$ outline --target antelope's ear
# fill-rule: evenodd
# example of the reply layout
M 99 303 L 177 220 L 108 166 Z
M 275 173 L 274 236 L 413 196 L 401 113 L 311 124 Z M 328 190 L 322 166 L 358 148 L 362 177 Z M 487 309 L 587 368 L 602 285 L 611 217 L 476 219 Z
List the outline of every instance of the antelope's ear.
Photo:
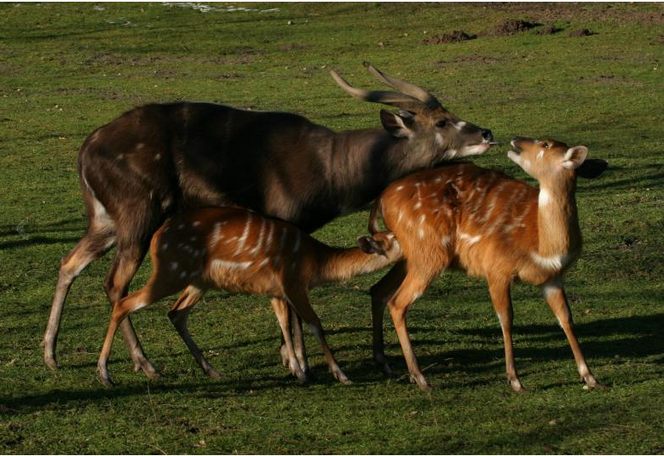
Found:
M 415 124 L 411 114 L 402 111 L 399 115 L 386 110 L 381 110 L 380 113 L 381 122 L 384 128 L 392 135 L 398 138 L 410 138 L 413 134 L 412 125 Z
M 362 236 L 357 238 L 357 242 L 359 247 L 364 253 L 371 254 L 375 254 L 386 255 L 385 251 L 380 244 L 375 241 L 372 237 L 368 236 Z
M 587 156 L 588 152 L 587 147 L 583 146 L 576 146 L 568 149 L 563 159 L 562 164 L 564 168 L 571 169 L 577 169 L 585 160 Z
M 582 177 L 588 179 L 593 179 L 603 174 L 608 167 L 608 162 L 604 160 L 598 159 L 586 159 L 580 167 L 576 168 L 575 172 L 578 177 Z

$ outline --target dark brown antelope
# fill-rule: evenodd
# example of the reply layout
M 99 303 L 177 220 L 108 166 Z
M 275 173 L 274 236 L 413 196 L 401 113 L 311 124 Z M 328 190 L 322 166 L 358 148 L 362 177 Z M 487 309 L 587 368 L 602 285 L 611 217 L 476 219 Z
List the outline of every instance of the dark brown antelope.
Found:
M 572 318 L 563 287 L 563 275 L 579 255 L 582 243 L 575 199 L 576 176 L 594 178 L 602 174 L 608 164 L 601 160 L 586 160 L 587 148 L 583 146 L 571 147 L 553 140 L 541 141 L 517 137 L 512 143 L 515 150 L 508 153 L 509 157 L 540 183 L 539 189 L 495 171 L 468 164 L 451 165 L 412 174 L 391 184 L 377 201 L 370 222 L 370 231 L 377 231 L 377 216 L 382 212 L 386 226 L 393 231 L 402 247 L 404 258 L 372 290 L 375 359 L 389 373 L 384 354 L 382 321 L 385 305 L 389 308 L 411 377 L 423 390 L 431 388 L 419 369 L 406 327 L 406 314 L 411 304 L 424 293 L 433 279 L 448 268 L 462 269 L 472 276 L 486 278 L 494 308 L 499 319 L 503 334 L 508 382 L 516 392 L 523 390 L 515 368 L 512 340 L 512 307 L 510 288 L 514 281 L 524 281 L 540 287 L 548 304 L 558 320 L 568 339 L 581 377 L 589 389 L 600 386 L 589 369 L 572 328 Z
M 202 369 L 213 378 L 220 378 L 219 374 L 207 361 L 191 337 L 187 327 L 187 316 L 208 288 L 232 291 L 266 295 L 279 302 L 287 302 L 305 321 L 321 345 L 332 374 L 343 383 L 350 383 L 338 365 L 326 342 L 322 326 L 308 299 L 308 290 L 322 283 L 343 280 L 382 268 L 402 257 L 400 247 L 392 233 L 381 233 L 357 239 L 361 248 L 340 249 L 327 246 L 288 223 L 264 217 L 254 212 L 238 208 L 201 208 L 180 213 L 164 224 L 153 236 L 150 249 L 152 265 L 152 274 L 145 287 L 131 294 L 114 305 L 111 319 L 98 364 L 101 381 L 108 386 L 112 384 L 106 367 L 114 336 L 121 321 L 130 313 L 184 289 L 169 313 L 170 319 Z M 307 377 L 296 359 L 287 322 L 288 315 L 277 305 L 275 309 L 287 347 L 291 370 L 302 382 Z
M 78 169 L 88 220 L 87 232 L 72 251 L 62 260 L 50 315 L 43 342 L 45 363 L 56 369 L 55 346 L 64 303 L 71 284 L 86 266 L 115 245 L 115 255 L 104 286 L 111 304 L 125 296 L 130 282 L 147 251 L 152 235 L 168 216 L 187 208 L 237 205 L 290 222 L 306 232 L 312 232 L 341 214 L 362 208 L 378 196 L 389 183 L 415 170 L 431 167 L 451 158 L 484 153 L 494 140 L 490 131 L 463 121 L 447 110 L 428 92 L 412 84 L 389 77 L 369 65 L 368 70 L 381 81 L 398 91 L 367 91 L 353 88 L 333 71 L 332 76 L 345 91 L 358 99 L 398 107 L 398 114 L 382 110 L 380 116 L 383 128 L 348 131 L 337 133 L 295 114 L 276 112 L 252 112 L 216 104 L 194 103 L 151 104 L 134 109 L 96 130 L 84 142 L 79 152 Z M 158 375 L 145 356 L 130 322 L 127 318 L 120 326 L 136 368 L 153 377 Z

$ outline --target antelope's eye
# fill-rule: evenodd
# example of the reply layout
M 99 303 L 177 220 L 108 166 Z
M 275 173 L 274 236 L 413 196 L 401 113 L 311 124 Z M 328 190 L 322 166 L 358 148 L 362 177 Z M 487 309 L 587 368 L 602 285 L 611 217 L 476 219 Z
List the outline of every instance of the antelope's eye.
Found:
M 444 128 L 447 124 L 447 121 L 445 120 L 440 120 L 436 122 L 436 127 L 440 128 Z
M 546 142 L 544 142 L 543 145 L 543 147 L 548 149 L 550 146 L 550 144 Z

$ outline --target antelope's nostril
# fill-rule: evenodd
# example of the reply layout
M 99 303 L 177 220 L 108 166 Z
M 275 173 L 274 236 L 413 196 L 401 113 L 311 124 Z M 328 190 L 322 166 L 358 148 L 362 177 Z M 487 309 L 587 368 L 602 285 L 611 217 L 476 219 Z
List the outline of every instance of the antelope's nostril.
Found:
M 487 129 L 483 129 L 485 130 L 482 130 L 482 138 L 486 141 L 491 141 L 493 140 L 493 136 L 491 130 Z

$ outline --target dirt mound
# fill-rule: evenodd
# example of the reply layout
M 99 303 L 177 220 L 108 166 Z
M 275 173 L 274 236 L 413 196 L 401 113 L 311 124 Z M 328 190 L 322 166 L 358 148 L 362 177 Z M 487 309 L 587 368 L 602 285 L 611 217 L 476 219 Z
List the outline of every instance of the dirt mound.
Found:
M 422 40 L 422 44 L 428 45 L 435 44 L 443 44 L 456 43 L 469 40 L 475 39 L 477 35 L 468 34 L 463 31 L 456 30 L 449 33 L 439 34 L 428 37 Z
M 505 36 L 512 35 L 533 29 L 534 28 L 541 25 L 541 24 L 519 19 L 507 19 L 488 31 L 486 34 L 496 36 Z
M 562 31 L 562 29 L 554 26 L 555 25 L 548 25 L 540 29 L 535 32 L 537 35 L 550 35 L 555 34 L 561 31 Z
M 570 31 L 568 35 L 570 37 L 582 37 L 589 36 L 597 34 L 596 33 L 584 28 L 585 29 L 573 30 L 575 31 Z

